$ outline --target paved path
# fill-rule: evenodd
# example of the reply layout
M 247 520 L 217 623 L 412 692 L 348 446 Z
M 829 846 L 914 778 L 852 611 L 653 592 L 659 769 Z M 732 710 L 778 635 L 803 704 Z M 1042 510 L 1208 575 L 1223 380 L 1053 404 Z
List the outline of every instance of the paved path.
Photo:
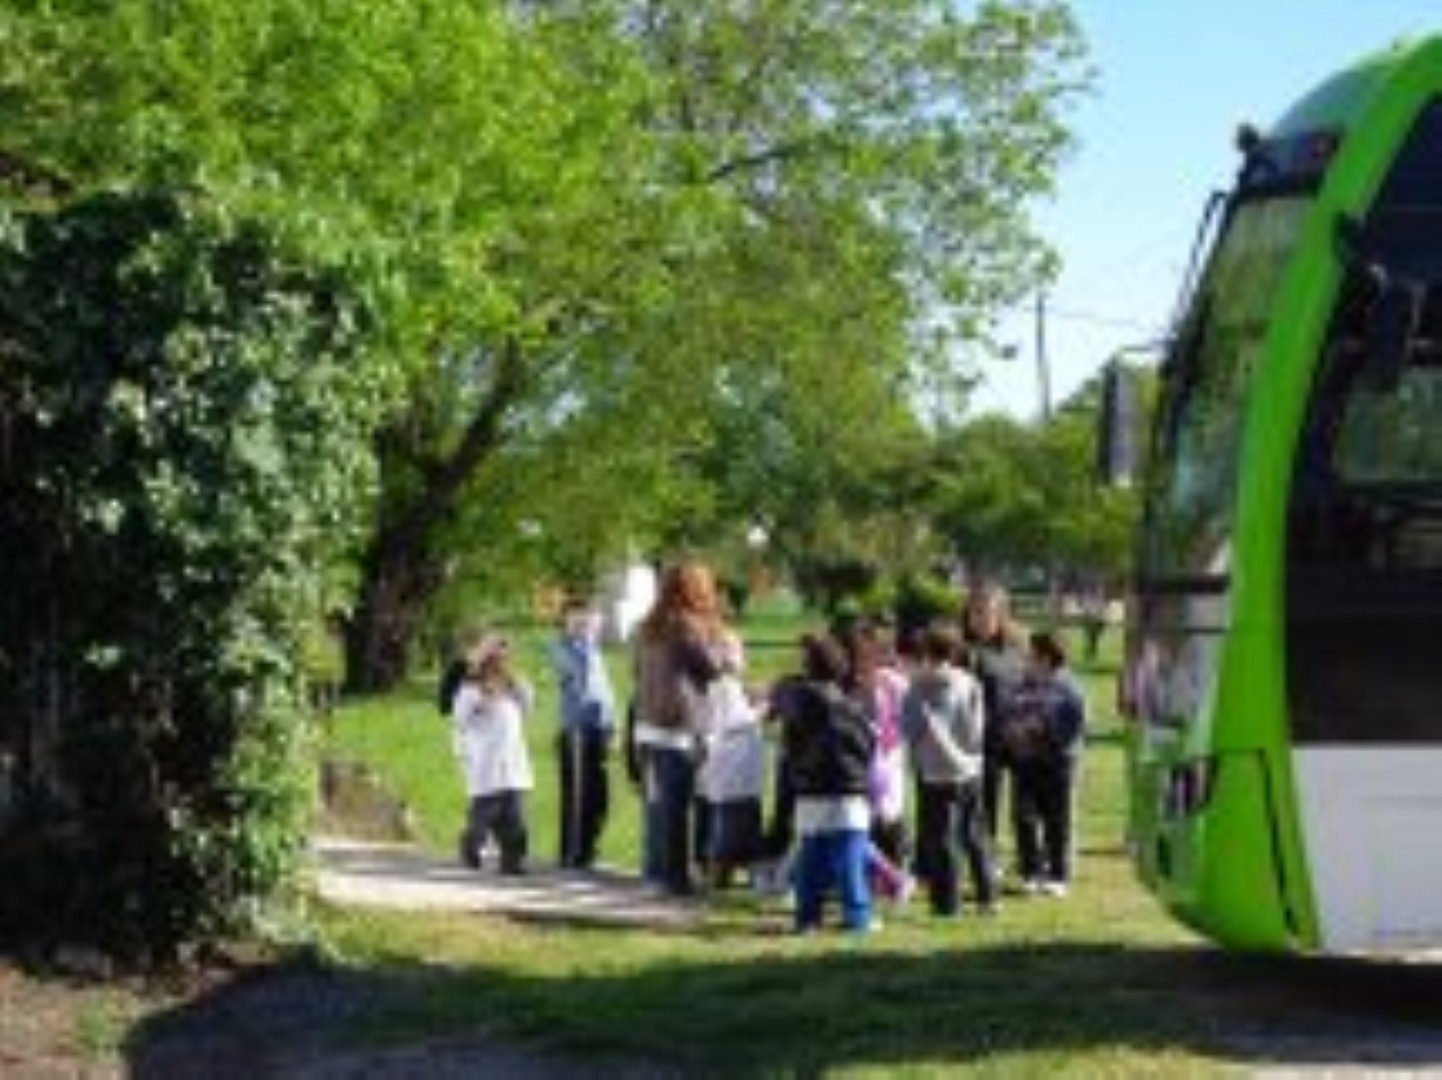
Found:
M 320 896 L 340 904 L 401 909 L 496 913 L 524 919 L 681 929 L 695 924 L 702 914 L 699 903 L 661 895 L 637 877 L 614 870 L 572 871 L 540 866 L 523 876 L 504 877 L 493 871 L 475 872 L 404 844 L 321 837 L 311 842 Z

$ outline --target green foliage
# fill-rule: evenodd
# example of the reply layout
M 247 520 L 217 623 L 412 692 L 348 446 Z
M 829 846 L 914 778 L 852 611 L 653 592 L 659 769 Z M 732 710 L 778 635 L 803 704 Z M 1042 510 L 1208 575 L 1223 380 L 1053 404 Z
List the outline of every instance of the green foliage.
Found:
M 840 521 L 866 535 L 840 557 L 890 565 L 927 563 L 926 541 L 878 506 L 878 477 L 915 441 L 917 400 L 955 406 L 968 377 L 956 351 L 984 338 L 996 312 L 1048 276 L 1052 260 L 1027 217 L 1067 150 L 1066 110 L 1086 85 L 1079 35 L 1065 3 L 1033 0 L 949 7 L 926 0 L 892 0 L 862 5 L 563 0 L 545 5 L 441 0 L 357 4 L 349 0 L 121 0 L 107 4 L 23 4 L 0 9 L 0 37 L 14 61 L 0 77 L 0 149 L 87 190 L 118 181 L 201 186 L 352 273 L 406 374 L 378 444 L 381 494 L 370 534 L 354 553 L 358 593 L 347 637 L 348 674 L 362 687 L 399 680 L 430 606 L 443 591 L 509 591 L 541 574 L 573 582 L 627 549 L 711 545 L 760 521 L 790 564 L 825 558 Z
M 7 437 L 0 465 L 0 527 L 15 553 L 0 565 L 0 739 L 20 756 L 26 820 L 6 822 L 23 841 L 0 849 L 8 864 L 3 923 L 44 936 L 88 940 L 136 958 L 158 958 L 246 925 L 294 871 L 312 788 L 303 658 L 326 591 L 325 566 L 348 536 L 371 474 L 367 438 L 378 405 L 376 385 L 355 346 L 364 328 L 339 279 L 297 267 L 265 232 L 202 197 L 113 193 L 5 219 L 0 251 L 0 414 Z
M 1095 473 L 1098 387 L 1094 382 L 1085 387 L 1048 422 L 1031 425 L 991 415 L 940 436 L 927 472 L 930 486 L 924 500 L 938 531 L 947 538 L 956 557 L 978 571 L 1003 575 L 1047 568 L 1093 584 L 1117 583 L 1125 575 L 1137 511 L 1135 491 L 1104 487 Z

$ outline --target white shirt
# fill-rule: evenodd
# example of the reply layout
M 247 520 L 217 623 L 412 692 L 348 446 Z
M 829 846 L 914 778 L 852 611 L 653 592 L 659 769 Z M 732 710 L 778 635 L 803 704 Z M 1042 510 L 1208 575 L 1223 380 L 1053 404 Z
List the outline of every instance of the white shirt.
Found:
M 764 792 L 766 776 L 764 739 L 756 710 L 749 701 L 740 678 L 727 672 L 712 683 L 707 694 L 710 710 L 710 722 L 704 735 L 705 755 L 697 781 L 699 793 L 713 803 L 760 798 Z
M 867 831 L 871 822 L 871 810 L 868 797 L 860 795 L 832 797 L 800 796 L 796 799 L 795 826 L 798 833 L 803 836 L 840 831 Z
M 533 777 L 522 724 L 532 705 L 530 688 L 521 683 L 514 692 L 500 691 L 488 692 L 473 681 L 465 681 L 457 694 L 453 706 L 454 746 L 468 796 L 477 797 L 508 791 L 528 790 L 533 787 Z

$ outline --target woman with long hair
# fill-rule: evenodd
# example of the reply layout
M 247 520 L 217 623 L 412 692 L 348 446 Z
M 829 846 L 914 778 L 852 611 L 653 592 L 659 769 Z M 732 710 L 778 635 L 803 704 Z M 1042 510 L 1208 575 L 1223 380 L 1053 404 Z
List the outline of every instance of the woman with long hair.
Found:
M 641 625 L 636 652 L 635 739 L 639 751 L 645 811 L 645 877 L 669 892 L 681 895 L 693 893 L 691 834 L 699 742 L 706 719 L 707 687 L 734 662 L 728 659 L 730 635 L 724 621 L 714 578 L 707 565 L 694 560 L 677 563 L 664 572 L 657 601 Z

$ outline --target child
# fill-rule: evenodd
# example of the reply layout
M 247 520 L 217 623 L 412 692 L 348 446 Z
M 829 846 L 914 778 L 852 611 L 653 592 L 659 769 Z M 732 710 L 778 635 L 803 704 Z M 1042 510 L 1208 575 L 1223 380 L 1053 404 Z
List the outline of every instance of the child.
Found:
M 919 667 L 903 702 L 902 728 L 919 778 L 918 844 L 925 868 L 931 908 L 936 915 L 953 916 L 960 910 L 958 855 L 964 856 L 971 872 L 979 912 L 989 915 L 995 911 L 991 853 L 985 830 L 981 785 L 983 743 L 986 718 L 981 686 L 977 679 L 955 662 L 961 646 L 958 636 L 940 627 L 927 630 L 920 641 Z
M 704 738 L 704 756 L 698 779 L 698 789 L 708 805 L 709 835 L 707 858 L 712 886 L 724 887 L 737 867 L 751 868 L 759 856 L 761 841 L 761 802 L 765 779 L 765 751 L 759 714 L 748 698 L 739 674 L 729 669 L 711 684 L 707 692 L 712 722 Z
M 868 862 L 873 885 L 884 898 L 904 904 L 915 885 L 903 868 L 907 854 L 907 839 L 904 819 L 907 778 L 906 754 L 900 727 L 901 705 L 908 685 L 905 676 L 891 660 L 882 626 L 864 619 L 851 628 L 845 638 L 851 670 L 850 689 L 864 709 L 875 734 L 875 750 L 870 769 L 869 788 L 872 816 Z
M 615 718 L 614 694 L 599 644 L 598 616 L 585 603 L 571 600 L 564 610 L 560 634 L 549 651 L 559 688 L 561 723 L 558 744 L 560 787 L 560 865 L 587 870 L 594 862 L 598 840 L 604 827 L 609 805 L 607 760 Z
M 1014 771 L 1016 779 L 1016 826 L 1020 867 L 1025 891 L 1059 897 L 1067 895 L 1070 881 L 1074 794 L 1085 736 L 1086 706 L 1084 694 L 1067 666 L 1066 652 L 1057 636 L 1043 631 L 1030 634 L 1028 671 L 1017 701 L 1018 718 L 1012 726 Z
M 825 892 L 834 884 L 840 895 L 844 928 L 863 933 L 873 929 L 867 860 L 870 813 L 868 790 L 870 765 L 874 750 L 874 733 L 861 707 L 843 691 L 848 671 L 844 650 L 830 638 L 809 636 L 803 640 L 803 677 L 791 686 L 783 730 L 790 779 L 796 795 L 795 826 L 802 839 L 796 866 L 796 929 L 803 933 L 819 928 Z
M 460 841 L 461 862 L 474 869 L 481 868 L 483 846 L 492 838 L 499 848 L 502 874 L 523 874 L 529 841 L 523 794 L 534 786 L 522 725 L 534 699 L 530 688 L 509 670 L 507 641 L 495 635 L 484 635 L 471 652 L 466 677 L 456 695 L 453 707 L 454 747 L 462 772 L 469 801 L 468 822 Z

